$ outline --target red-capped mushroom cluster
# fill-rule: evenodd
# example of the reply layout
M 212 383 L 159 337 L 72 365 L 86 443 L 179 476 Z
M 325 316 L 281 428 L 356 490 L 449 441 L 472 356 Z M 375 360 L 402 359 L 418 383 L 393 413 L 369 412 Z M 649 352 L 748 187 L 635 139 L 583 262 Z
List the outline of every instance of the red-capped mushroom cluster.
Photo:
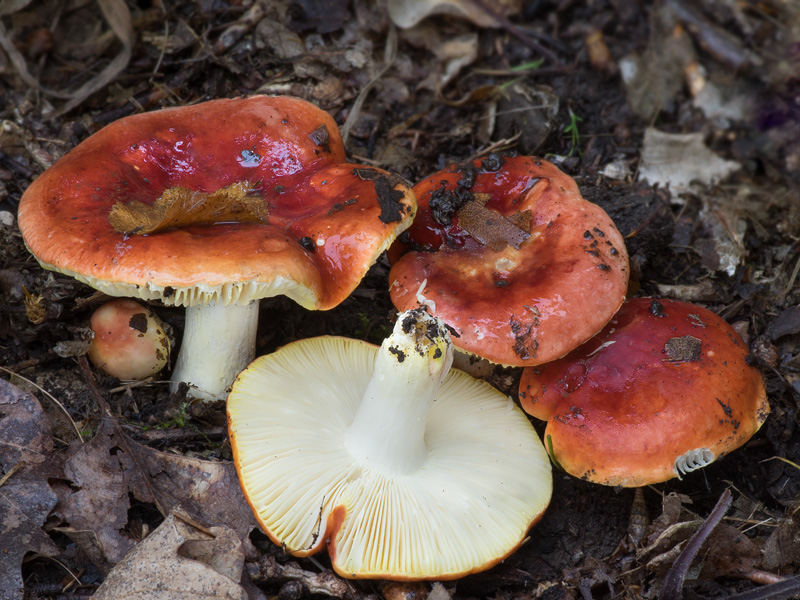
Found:
M 230 435 L 242 487 L 265 531 L 288 550 L 302 556 L 329 545 L 333 565 L 344 576 L 402 579 L 453 578 L 490 567 L 516 548 L 550 501 L 550 464 L 529 419 L 487 384 L 450 371 L 453 346 L 496 363 L 524 368 L 519 391 L 523 409 L 548 423 L 546 433 L 552 459 L 571 474 L 602 484 L 640 487 L 700 468 L 748 440 L 770 413 L 763 382 L 741 339 L 725 321 L 703 308 L 670 300 L 626 299 L 629 262 L 623 237 L 603 209 L 583 199 L 574 180 L 546 161 L 531 157 L 491 156 L 436 172 L 412 188 L 383 170 L 348 163 L 335 123 L 327 113 L 300 99 L 257 96 L 152 112 L 120 120 L 90 137 L 38 178 L 21 199 L 18 217 L 25 242 L 43 267 L 71 275 L 113 296 L 133 296 L 187 308 L 184 334 L 172 381 L 193 383 L 198 398 L 223 398 L 236 377 L 228 402 Z M 380 350 L 336 338 L 299 341 L 253 364 L 259 298 L 283 294 L 307 308 L 328 309 L 345 300 L 380 254 L 406 231 L 391 249 L 390 296 L 403 315 Z M 89 356 L 99 368 L 120 378 L 143 378 L 158 373 L 168 360 L 169 342 L 150 309 L 125 300 L 104 306 L 91 318 L 95 336 Z M 316 376 L 330 392 L 321 408 L 309 386 Z M 323 429 L 330 448 L 308 451 Z M 301 420 L 295 400 L 314 404 Z M 427 514 L 424 533 L 412 529 Z M 440 499 L 458 498 L 456 509 Z
M 520 391 L 521 406 L 531 415 L 548 421 L 546 436 L 554 460 L 570 474 L 607 485 L 638 486 L 661 481 L 700 468 L 744 443 L 762 424 L 770 411 L 760 373 L 748 362 L 746 345 L 729 325 L 706 309 L 685 303 L 639 299 L 624 304 L 628 280 L 628 261 L 624 240 L 605 211 L 582 198 L 574 181 L 548 162 L 533 157 L 489 158 L 451 167 L 426 178 L 414 187 L 420 208 L 413 224 L 389 252 L 394 264 L 390 274 L 392 301 L 401 311 L 422 304 L 454 329 L 456 347 L 496 363 L 524 367 Z

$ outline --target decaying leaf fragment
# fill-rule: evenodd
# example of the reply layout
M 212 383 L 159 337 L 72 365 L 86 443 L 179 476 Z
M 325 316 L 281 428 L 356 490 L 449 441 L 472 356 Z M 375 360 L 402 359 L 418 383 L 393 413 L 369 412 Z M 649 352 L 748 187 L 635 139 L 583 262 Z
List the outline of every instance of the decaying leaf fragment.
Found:
M 247 594 L 239 584 L 244 558 L 242 548 L 237 536 L 224 527 L 213 527 L 207 530 L 202 530 L 170 514 L 156 530 L 136 546 L 109 574 L 93 597 L 102 600 L 134 597 L 141 600 L 172 599 L 237 599 L 246 600 Z M 213 564 L 208 564 L 183 556 L 182 547 L 191 541 L 191 555 L 198 558 L 214 556 Z M 202 545 L 211 547 L 201 551 Z
M 711 151 L 704 143 L 702 133 L 679 134 L 665 133 L 649 127 L 645 132 L 639 179 L 654 185 L 669 186 L 673 193 L 680 193 L 689 191 L 691 183 L 695 182 L 705 185 L 713 185 L 742 167 L 738 162 L 722 159 Z
M 46 416 L 36 398 L 15 387 L 4 379 L 0 379 L 0 596 L 5 599 L 14 600 L 23 598 L 23 581 L 20 568 L 24 556 L 30 552 L 53 556 L 58 554 L 58 548 L 42 530 L 41 526 L 56 503 L 57 497 L 48 484 L 48 477 L 58 477 L 59 468 Z
M 193 191 L 183 187 L 174 187 L 167 189 L 152 205 L 136 201 L 125 204 L 118 201 L 111 209 L 108 219 L 115 232 L 126 235 L 148 235 L 171 228 L 195 225 L 206 225 L 225 222 L 267 222 L 269 212 L 267 204 L 255 190 L 255 184 L 245 181 L 236 183 L 212 192 Z
M 106 573 L 134 547 L 134 538 L 128 531 L 129 494 L 144 502 L 153 503 L 167 513 L 178 509 L 206 522 L 224 525 L 239 536 L 248 552 L 253 552 L 248 537 L 257 524 L 238 484 L 232 463 L 210 461 L 160 452 L 129 439 L 121 440 L 122 433 L 115 430 L 110 419 L 106 419 L 90 442 L 75 448 L 64 469 L 71 486 L 63 490 L 56 512 L 70 525 L 55 528 L 73 540 L 102 573 Z
M 518 250 L 523 242 L 530 237 L 531 210 L 523 211 L 506 217 L 496 211 L 489 209 L 485 205 L 489 197 L 488 194 L 475 194 L 474 199 L 467 202 L 457 212 L 459 226 L 470 234 L 473 238 L 489 248 L 496 251 L 502 250 L 507 244 Z
M 127 454 L 119 449 L 120 444 L 116 437 L 111 421 L 106 419 L 89 443 L 73 447 L 72 454 L 65 464 L 64 473 L 71 484 L 68 492 L 62 492 L 57 512 L 70 526 L 55 528 L 76 542 L 89 559 L 104 573 L 124 557 L 134 544 L 133 538 L 125 533 L 130 505 L 129 490 L 136 486 L 133 480 L 140 481 L 140 476 L 135 471 L 135 464 Z
M 402 28 L 412 27 L 430 15 L 441 14 L 463 17 L 482 27 L 497 27 L 500 15 L 506 16 L 520 11 L 523 3 L 519 0 L 494 0 L 483 2 L 475 2 L 471 0 L 388 0 L 387 6 L 390 17 L 395 24 Z

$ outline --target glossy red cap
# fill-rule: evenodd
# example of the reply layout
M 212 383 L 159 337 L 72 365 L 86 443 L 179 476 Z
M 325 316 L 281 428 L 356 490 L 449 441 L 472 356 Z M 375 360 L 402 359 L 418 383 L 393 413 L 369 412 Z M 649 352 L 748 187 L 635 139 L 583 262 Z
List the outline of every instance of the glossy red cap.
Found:
M 600 331 L 624 301 L 628 279 L 628 259 L 624 241 L 605 211 L 582 198 L 574 180 L 547 161 L 530 157 L 503 158 L 492 156 L 464 165 L 451 167 L 427 178 L 413 188 L 420 204 L 417 218 L 403 238 L 405 244 L 395 244 L 389 254 L 397 260 L 390 273 L 392 301 L 399 310 L 411 309 L 421 301 L 457 332 L 453 342 L 458 348 L 501 364 L 517 366 L 536 365 L 559 358 Z
M 412 191 L 398 179 L 379 169 L 346 163 L 345 151 L 335 123 L 328 113 L 298 98 L 257 96 L 247 98 L 218 100 L 135 115 L 116 121 L 85 140 L 34 181 L 24 194 L 19 207 L 19 225 L 29 249 L 45 267 L 70 275 L 110 294 L 137 296 L 179 305 L 243 302 L 284 292 L 288 280 L 296 289 L 286 294 L 308 308 L 331 309 L 351 293 L 374 260 L 411 221 L 416 207 Z M 208 194 L 245 181 L 262 203 L 266 218 L 259 222 L 238 222 L 234 219 L 175 227 L 147 235 L 119 233 L 108 220 L 114 206 L 151 205 L 168 190 L 180 187 Z
M 707 309 L 679 301 L 638 298 L 626 303 L 600 334 L 562 359 L 537 367 L 525 369 L 520 383 L 520 402 L 527 413 L 548 422 L 544 437 L 549 437 L 555 459 L 568 473 L 596 483 L 633 487 L 660 482 L 703 466 L 745 443 L 759 428 L 770 413 L 761 373 L 748 362 L 748 348 L 729 324 Z

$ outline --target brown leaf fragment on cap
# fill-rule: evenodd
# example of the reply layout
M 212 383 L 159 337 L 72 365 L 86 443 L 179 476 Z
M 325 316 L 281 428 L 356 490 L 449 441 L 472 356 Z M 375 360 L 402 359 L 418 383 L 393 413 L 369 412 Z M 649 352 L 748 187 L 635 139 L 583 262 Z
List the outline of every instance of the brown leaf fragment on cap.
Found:
M 361 179 L 365 181 L 373 181 L 378 198 L 378 202 L 381 208 L 381 212 L 379 219 L 384 223 L 398 222 L 402 220 L 405 208 L 401 201 L 405 198 L 403 191 L 394 188 L 404 183 L 400 177 L 389 175 L 384 172 L 368 168 L 354 169 L 354 173 Z
M 510 222 L 527 233 L 531 232 L 532 212 L 529 210 L 524 210 L 513 214 L 506 217 Z
M 328 128 L 323 124 L 315 130 L 310 134 L 309 133 L 309 138 L 318 146 L 322 147 L 326 152 L 330 152 L 330 134 Z
M 254 192 L 255 186 L 248 182 L 238 182 L 210 193 L 190 190 L 184 187 L 175 187 L 165 190 L 161 197 L 151 204 L 135 201 L 125 204 L 118 202 L 111 208 L 108 219 L 113 229 L 118 233 L 128 235 L 145 235 L 159 232 L 169 228 L 196 225 L 206 225 L 224 222 L 257 222 L 266 223 L 268 219 L 268 205 L 261 196 Z
M 664 348 L 669 358 L 664 360 L 672 362 L 683 361 L 696 361 L 699 359 L 701 344 L 701 340 L 688 334 L 687 336 L 670 338 L 666 343 Z
M 518 250 L 523 242 L 530 237 L 529 233 L 513 222 L 496 211 L 487 208 L 481 203 L 477 201 L 468 201 L 457 213 L 459 226 L 466 231 L 476 240 L 493 250 L 498 251 L 503 249 L 507 244 Z M 530 212 L 528 218 L 528 226 L 530 223 Z

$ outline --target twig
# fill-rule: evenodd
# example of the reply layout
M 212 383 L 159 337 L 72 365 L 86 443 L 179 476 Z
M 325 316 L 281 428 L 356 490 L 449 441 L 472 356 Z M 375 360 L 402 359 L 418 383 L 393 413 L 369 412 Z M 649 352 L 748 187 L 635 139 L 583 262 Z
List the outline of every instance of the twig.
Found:
M 780 582 L 771 584 L 755 590 L 729 596 L 727 600 L 787 600 L 791 598 L 796 598 L 800 592 L 800 574 Z
M 16 471 L 20 469 L 25 463 L 19 462 L 6 472 L 0 480 L 0 487 L 2 487 L 8 479 L 10 479 Z
M 51 394 L 37 384 L 23 376 L 7 368 L 0 366 L 0 369 L 8 374 L 19 378 L 33 386 L 43 393 L 47 397 L 65 414 L 75 431 L 79 440 L 83 443 L 83 439 L 80 431 L 69 413 L 63 405 Z
M 730 489 L 725 489 L 714 508 L 706 519 L 688 541 L 678 557 L 665 576 L 661 589 L 658 595 L 658 600 L 680 600 L 687 571 L 702 545 L 730 507 L 732 500 Z

